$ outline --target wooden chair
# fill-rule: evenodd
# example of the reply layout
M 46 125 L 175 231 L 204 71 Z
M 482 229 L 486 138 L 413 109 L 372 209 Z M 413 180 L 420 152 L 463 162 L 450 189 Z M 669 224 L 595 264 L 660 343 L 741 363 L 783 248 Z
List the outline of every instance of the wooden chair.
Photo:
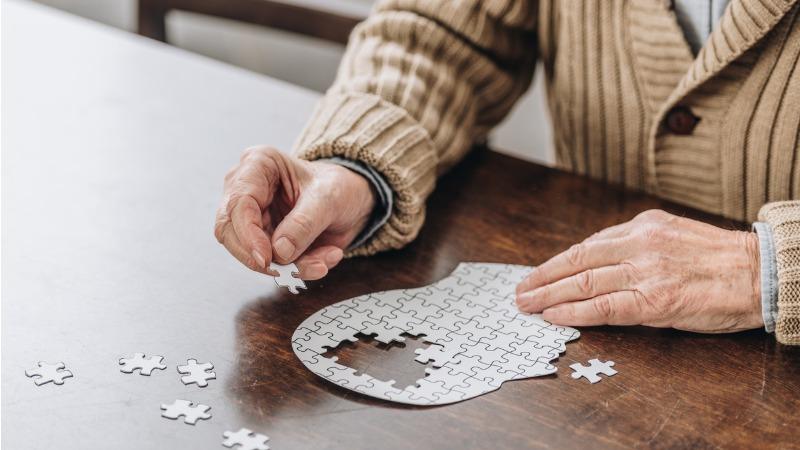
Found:
M 364 17 L 354 17 L 293 4 L 270 0 L 138 0 L 138 34 L 166 42 L 166 14 L 172 10 L 180 10 L 225 18 L 245 22 L 309 36 L 342 44 L 346 44 L 349 34 L 355 25 L 361 21 Z

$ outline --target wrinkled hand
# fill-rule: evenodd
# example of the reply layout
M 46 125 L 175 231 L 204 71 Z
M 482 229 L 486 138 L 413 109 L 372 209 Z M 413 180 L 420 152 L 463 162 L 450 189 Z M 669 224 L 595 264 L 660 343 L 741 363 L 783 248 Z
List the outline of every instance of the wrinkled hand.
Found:
M 342 259 L 343 251 L 366 225 L 375 203 L 372 187 L 366 179 L 348 169 L 335 164 L 305 161 L 282 153 L 272 148 L 261 146 L 247 149 L 239 162 L 225 177 L 223 200 L 216 217 L 215 236 L 233 256 L 253 270 L 271 275 L 269 265 L 272 260 L 282 264 L 296 262 L 302 279 L 320 279 Z
M 656 210 L 651 210 L 641 214 L 629 222 L 603 230 L 539 266 L 518 285 L 516 302 L 520 310 L 531 313 L 542 313 L 544 319 L 560 325 L 585 326 L 608 324 L 613 325 L 644 325 L 710 333 L 733 332 L 763 326 L 760 302 L 760 267 L 758 241 L 754 233 L 730 231 Z

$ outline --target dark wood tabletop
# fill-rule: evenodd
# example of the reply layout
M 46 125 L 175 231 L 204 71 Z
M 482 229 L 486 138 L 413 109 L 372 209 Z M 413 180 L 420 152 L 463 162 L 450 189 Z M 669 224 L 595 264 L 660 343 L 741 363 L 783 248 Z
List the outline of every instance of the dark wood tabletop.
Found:
M 418 239 L 403 250 L 346 261 L 297 297 L 277 289 L 270 278 L 248 271 L 217 245 L 212 233 L 214 211 L 221 196 L 221 178 L 247 140 L 260 135 L 287 146 L 309 112 L 314 95 L 130 37 L 78 23 L 24 4 L 6 1 L 3 15 L 4 99 L 2 193 L 2 445 L 9 449 L 48 449 L 221 448 L 222 432 L 247 427 L 269 436 L 271 449 L 487 448 L 788 448 L 796 446 L 800 419 L 800 350 L 779 345 L 763 330 L 727 335 L 706 335 L 638 327 L 581 328 L 581 339 L 568 344 L 554 375 L 508 382 L 495 392 L 448 406 L 414 407 L 377 400 L 338 387 L 312 374 L 294 355 L 289 337 L 305 318 L 322 307 L 368 292 L 426 285 L 448 275 L 462 260 L 536 265 L 596 231 L 627 220 L 646 209 L 659 208 L 733 229 L 746 226 L 479 148 L 441 180 L 428 205 L 428 219 Z M 411 339 L 405 346 L 360 342 L 335 351 L 342 362 L 406 384 L 423 376 L 425 366 L 412 360 L 422 343 Z M 160 417 L 160 405 L 182 398 L 210 405 L 213 418 L 193 426 Z M 615 360 L 619 373 L 596 384 L 570 378 L 569 364 L 593 358 Z M 38 361 L 63 361 L 75 376 L 61 385 L 36 386 L 23 373 Z M 149 377 L 120 373 L 117 359 L 137 352 L 163 355 L 168 368 Z M 214 362 L 217 378 L 206 388 L 182 385 L 175 367 L 190 358 Z M 20 37 L 31 27 L 65 32 L 65 36 L 6 47 L 8 35 Z M 25 57 L 51 53 L 50 64 L 62 64 L 60 71 L 37 72 L 42 59 Z M 162 89 L 155 81 L 160 75 L 172 80 Z M 97 60 L 127 65 L 119 71 Z M 237 88 L 251 93 L 237 98 Z

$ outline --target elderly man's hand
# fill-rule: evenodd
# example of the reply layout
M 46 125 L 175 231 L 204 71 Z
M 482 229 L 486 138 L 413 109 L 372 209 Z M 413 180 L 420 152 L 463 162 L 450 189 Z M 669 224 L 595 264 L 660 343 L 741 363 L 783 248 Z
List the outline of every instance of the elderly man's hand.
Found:
M 369 181 L 348 169 L 335 164 L 303 161 L 268 147 L 253 147 L 245 151 L 240 161 L 225 177 L 223 200 L 216 217 L 215 236 L 234 257 L 253 270 L 269 274 L 268 265 L 273 259 L 279 263 L 296 262 L 302 279 L 320 279 L 342 259 L 343 251 L 353 240 L 366 224 L 374 206 L 375 198 Z
M 516 301 L 520 310 L 531 313 L 542 313 L 544 319 L 560 325 L 585 326 L 606 324 L 615 325 L 644 325 L 713 333 L 739 331 L 763 326 L 760 302 L 760 268 L 758 242 L 754 233 L 724 230 L 707 224 L 675 216 L 662 211 L 652 210 L 641 214 L 629 222 L 603 230 L 539 266 L 518 285 Z

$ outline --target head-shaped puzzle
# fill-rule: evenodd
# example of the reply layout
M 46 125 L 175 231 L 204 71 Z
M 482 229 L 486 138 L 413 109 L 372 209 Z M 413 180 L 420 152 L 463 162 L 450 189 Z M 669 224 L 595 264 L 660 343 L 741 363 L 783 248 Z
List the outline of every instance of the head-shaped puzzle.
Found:
M 297 329 L 292 338 L 294 352 L 309 369 L 318 375 L 343 387 L 374 397 L 397 402 L 420 405 L 438 405 L 461 401 L 496 390 L 506 381 L 550 374 L 557 370 L 550 362 L 566 349 L 565 343 L 579 337 L 579 332 L 573 328 L 554 326 L 539 316 L 520 313 L 514 303 L 515 286 L 533 269 L 527 266 L 481 263 L 461 263 L 451 275 L 431 285 L 420 288 L 380 292 L 361 296 L 331 305 L 309 316 Z M 417 350 L 417 361 L 424 363 L 431 361 L 433 368 L 426 369 L 427 376 L 408 387 L 395 387 L 393 380 L 383 381 L 364 373 L 357 375 L 355 369 L 337 363 L 337 358 L 322 356 L 331 348 L 335 348 L 344 340 L 355 342 L 359 333 L 374 336 L 378 342 L 404 341 L 403 334 L 422 337 L 431 346 Z

